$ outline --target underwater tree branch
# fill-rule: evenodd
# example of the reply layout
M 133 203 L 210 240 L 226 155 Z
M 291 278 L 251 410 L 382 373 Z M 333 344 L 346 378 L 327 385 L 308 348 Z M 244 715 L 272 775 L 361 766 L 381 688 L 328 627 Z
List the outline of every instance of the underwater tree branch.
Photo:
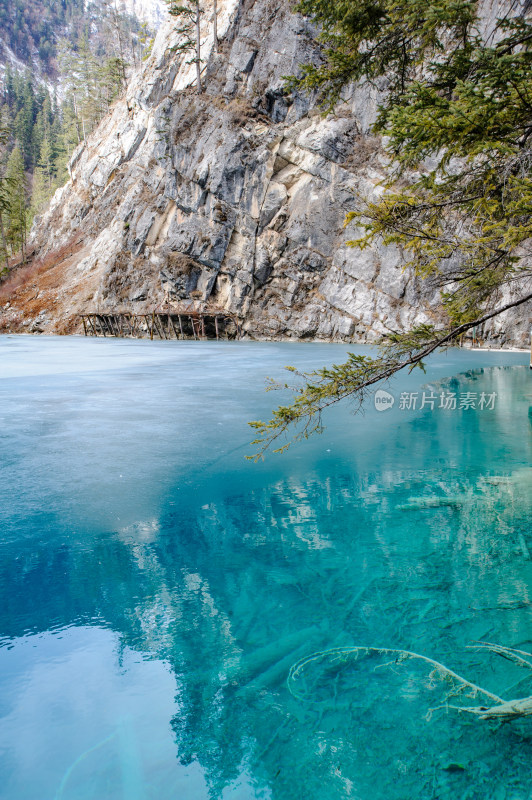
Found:
M 351 646 L 346 648 L 339 647 L 313 653 L 297 662 L 290 669 L 287 681 L 290 693 L 297 699 L 306 699 L 292 687 L 294 682 L 301 676 L 308 665 L 324 658 L 333 657 L 341 661 L 351 656 L 356 656 L 372 654 L 385 655 L 393 654 L 396 658 L 391 663 L 395 664 L 408 659 L 420 660 L 428 664 L 442 675 L 456 681 L 461 688 L 467 688 L 475 694 L 481 694 L 488 697 L 496 703 L 503 704 L 504 700 L 493 693 L 469 681 L 435 660 L 421 654 L 402 649 L 360 646 Z
M 470 681 L 439 662 L 421 654 L 398 648 L 373 647 L 362 645 L 356 645 L 347 647 L 337 647 L 312 653 L 293 664 L 287 678 L 287 688 L 295 699 L 305 702 L 313 702 L 306 689 L 305 678 L 305 670 L 312 664 L 317 664 L 328 659 L 341 665 L 352 659 L 356 661 L 367 656 L 380 655 L 393 655 L 395 659 L 382 665 L 383 668 L 390 668 L 403 662 L 410 660 L 423 662 L 432 668 L 429 678 L 439 677 L 452 683 L 452 688 L 447 694 L 444 704 L 427 711 L 427 721 L 431 718 L 434 711 L 441 709 L 450 709 L 471 714 L 482 720 L 510 721 L 532 715 L 532 696 L 507 701 L 490 691 Z M 478 643 L 475 647 L 495 653 L 511 660 L 531 670 L 532 664 L 521 656 L 532 656 L 526 652 L 488 643 Z M 480 695 L 490 699 L 495 705 L 468 706 L 452 705 L 447 702 L 451 697 L 460 695 L 463 691 L 474 697 Z M 299 691 L 296 685 L 298 680 L 303 680 L 304 691 Z

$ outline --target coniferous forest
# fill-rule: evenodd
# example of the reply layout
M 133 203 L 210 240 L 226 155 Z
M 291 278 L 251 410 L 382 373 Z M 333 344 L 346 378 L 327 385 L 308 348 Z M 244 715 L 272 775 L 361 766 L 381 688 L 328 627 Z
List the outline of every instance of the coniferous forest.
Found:
M 24 259 L 27 234 L 33 218 L 45 209 L 54 192 L 68 180 L 67 164 L 74 150 L 91 132 L 127 85 L 129 69 L 140 63 L 152 40 L 151 31 L 135 17 L 121 12 L 113 0 L 98 0 L 84 9 L 83 0 L 0 0 L 0 156 L 0 225 L 1 271 L 9 268 L 10 259 Z

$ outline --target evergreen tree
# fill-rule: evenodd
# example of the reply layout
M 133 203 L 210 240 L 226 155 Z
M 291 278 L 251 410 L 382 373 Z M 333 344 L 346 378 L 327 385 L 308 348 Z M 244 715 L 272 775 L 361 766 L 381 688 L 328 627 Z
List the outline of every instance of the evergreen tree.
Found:
M 138 63 L 147 58 L 151 51 L 154 39 L 150 34 L 147 23 L 142 23 L 137 39 L 138 45 Z
M 5 265 L 0 273 L 9 271 L 9 257 L 8 244 L 6 232 L 6 222 L 9 206 L 10 197 L 9 196 L 9 185 L 3 171 L 0 175 L 0 246 L 2 253 L 2 257 Z M 3 159 L 7 143 L 9 139 L 9 133 L 7 128 L 2 121 L 0 124 L 0 155 Z
M 42 140 L 39 152 L 38 167 L 41 170 L 49 189 L 51 188 L 55 172 L 55 166 L 54 151 L 49 136 L 49 132 L 47 132 Z
M 193 56 L 188 63 L 194 63 L 196 66 L 196 85 L 198 94 L 202 94 L 201 67 L 201 33 L 200 29 L 201 21 L 201 17 L 203 12 L 200 6 L 200 0 L 185 0 L 181 3 L 174 0 L 166 0 L 170 14 L 178 19 L 176 31 L 182 38 L 180 42 L 173 48 L 178 52 L 192 52 Z
M 82 142 L 81 126 L 77 110 L 75 95 L 71 90 L 67 95 L 62 106 L 62 120 L 60 142 L 69 159 L 74 149 Z
M 32 219 L 40 214 L 45 210 L 50 198 L 51 186 L 49 178 L 41 167 L 37 167 L 34 172 L 33 177 L 30 211 L 30 215 Z
M 532 228 L 532 101 L 532 26 L 524 15 L 497 19 L 488 40 L 483 38 L 474 0 L 368 0 L 355 4 L 337 0 L 302 0 L 297 9 L 322 27 L 323 61 L 320 66 L 306 65 L 290 86 L 319 92 L 327 108 L 332 109 L 347 85 L 358 80 L 386 80 L 388 92 L 380 108 L 374 132 L 384 134 L 389 161 L 386 190 L 377 201 L 358 197 L 358 208 L 347 217 L 358 226 L 352 245 L 363 249 L 378 240 L 399 246 L 415 272 L 439 285 L 448 323 L 439 328 L 429 324 L 385 337 L 378 358 L 351 356 L 346 364 L 306 375 L 293 403 L 276 410 L 271 421 L 253 423 L 263 448 L 299 423 L 301 437 L 320 429 L 321 409 L 348 396 L 361 401 L 372 387 L 401 369 L 423 364 L 423 359 L 438 348 L 454 343 L 464 332 L 532 299 L 530 252 Z M 512 287 L 514 300 L 503 301 L 502 290 Z
M 91 49 L 87 33 L 84 32 L 77 46 L 77 63 L 73 77 L 75 94 L 80 100 L 79 110 L 81 119 L 84 140 L 100 120 L 102 115 L 101 94 L 98 78 L 98 63 Z
M 109 39 L 113 53 L 112 58 L 108 61 L 113 61 L 118 81 L 118 85 L 122 88 L 127 88 L 126 68 L 127 64 L 127 41 L 132 42 L 131 36 L 129 36 L 126 28 L 124 15 L 118 12 L 116 0 L 102 0 L 102 7 L 107 19 L 110 34 Z
M 5 178 L 7 186 L 7 206 L 6 210 L 7 222 L 6 238 L 13 254 L 21 250 L 23 262 L 25 260 L 25 252 L 28 222 L 27 207 L 27 186 L 23 154 L 19 145 L 17 144 L 8 158 Z
M 12 70 L 9 62 L 6 66 L 4 77 L 4 92 L 3 90 L 4 103 L 11 107 L 14 103 L 15 99 L 14 84 L 14 78 Z
M 8 63 L 0 88 L 0 115 L 9 130 L 4 147 L 5 159 L 18 143 L 23 154 L 26 171 L 31 184 L 31 213 L 40 213 L 55 190 L 68 179 L 68 163 L 73 151 L 91 132 L 126 86 L 128 59 L 136 60 L 136 48 L 144 48 L 149 41 L 147 28 L 142 33 L 137 20 L 118 11 L 117 0 L 97 0 L 86 5 L 82 0 L 61 0 L 60 4 L 47 0 L 9 0 L 14 6 L 6 12 L 6 0 L 0 0 L 0 21 L 5 39 L 21 59 L 25 53 L 30 61 L 31 52 L 37 47 L 49 75 L 55 77 L 59 66 L 65 93 L 62 103 L 58 103 L 56 96 L 51 97 L 47 87 L 30 72 L 15 71 Z M 57 31 L 68 31 L 68 39 L 58 37 Z
M 115 99 L 120 96 L 126 87 L 125 76 L 125 64 L 120 57 L 113 57 L 106 60 L 100 72 L 99 79 L 107 110 Z

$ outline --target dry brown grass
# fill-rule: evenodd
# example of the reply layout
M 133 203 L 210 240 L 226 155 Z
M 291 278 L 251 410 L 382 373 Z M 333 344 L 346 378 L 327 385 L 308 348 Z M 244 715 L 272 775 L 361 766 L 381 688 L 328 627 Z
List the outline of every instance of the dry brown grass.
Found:
M 59 276 L 46 275 L 81 249 L 82 241 L 73 236 L 65 245 L 41 258 L 34 256 L 27 265 L 20 266 L 12 270 L 0 285 L 0 303 L 4 303 L 12 299 L 14 295 L 38 283 L 40 288 L 58 288 L 60 284 Z
M 343 168 L 351 172 L 356 172 L 368 166 L 374 166 L 378 163 L 378 159 L 382 152 L 382 142 L 378 137 L 361 136 L 356 139 L 352 152 L 342 164 Z
M 231 122 L 238 127 L 244 127 L 249 122 L 261 121 L 267 123 L 271 122 L 264 113 L 256 109 L 247 98 L 241 97 L 236 97 L 227 104 L 226 109 L 231 115 Z
M 28 320 L 34 319 L 42 312 L 46 312 L 49 318 L 54 319 L 59 309 L 57 305 L 59 296 L 63 293 L 68 268 L 72 260 L 82 247 L 82 241 L 76 237 L 72 237 L 65 245 L 41 258 L 34 256 L 30 262 L 13 270 L 0 286 L 0 307 L 9 301 L 11 305 L 9 310 L 0 317 L 0 331 L 17 332 L 27 330 Z M 61 333 L 71 331 L 58 329 L 69 325 L 65 322 L 55 326 L 56 332 Z
M 167 266 L 175 276 L 184 275 L 189 275 L 195 267 L 199 266 L 197 262 L 187 255 L 177 252 L 169 252 L 167 259 Z

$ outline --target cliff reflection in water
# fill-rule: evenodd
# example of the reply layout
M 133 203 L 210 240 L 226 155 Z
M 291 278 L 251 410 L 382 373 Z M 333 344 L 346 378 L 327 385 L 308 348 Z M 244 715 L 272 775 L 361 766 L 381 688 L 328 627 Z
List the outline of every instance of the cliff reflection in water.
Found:
M 0 568 L 1 633 L 6 648 L 31 635 L 47 632 L 68 637 L 68 630 L 107 629 L 119 637 L 117 663 L 102 662 L 97 669 L 124 676 L 136 670 L 138 690 L 151 697 L 153 682 L 162 679 L 176 760 L 138 768 L 146 753 L 129 742 L 140 730 L 103 725 L 84 790 L 82 786 L 83 762 L 66 763 L 64 773 L 46 775 L 45 763 L 34 763 L 45 775 L 50 796 L 83 797 L 129 797 L 223 797 L 322 798 L 487 797 L 503 788 L 517 798 L 528 796 L 531 749 L 527 723 L 499 728 L 440 709 L 427 718 L 427 711 L 446 703 L 447 685 L 414 664 L 382 668 L 379 661 L 314 664 L 305 675 L 307 702 L 290 695 L 286 680 L 291 664 L 316 650 L 358 644 L 407 648 L 430 656 L 501 695 L 525 676 L 518 666 L 467 650 L 469 642 L 482 639 L 530 648 L 532 567 L 529 532 L 532 478 L 529 441 L 517 427 L 528 419 L 528 372 L 519 368 L 473 373 L 460 378 L 457 386 L 492 389 L 499 381 L 507 391 L 494 416 L 429 414 L 397 417 L 384 435 L 358 436 L 329 455 L 322 441 L 306 451 L 305 464 L 293 459 L 257 469 L 232 457 L 191 472 L 190 461 L 177 478 L 168 475 L 147 515 L 105 526 L 83 517 L 75 506 L 61 507 L 55 500 L 39 510 L 39 520 L 14 537 L 16 506 L 13 502 Z M 51 724 L 45 733 L 60 753 L 65 731 Z M 128 750 L 127 766 L 110 778 L 112 761 Z M 167 665 L 172 681 L 145 667 L 157 661 Z M 142 707 L 148 742 L 153 723 L 149 706 Z M 515 697 L 532 693 L 531 680 L 515 687 Z M 131 653 L 143 657 L 134 668 Z

